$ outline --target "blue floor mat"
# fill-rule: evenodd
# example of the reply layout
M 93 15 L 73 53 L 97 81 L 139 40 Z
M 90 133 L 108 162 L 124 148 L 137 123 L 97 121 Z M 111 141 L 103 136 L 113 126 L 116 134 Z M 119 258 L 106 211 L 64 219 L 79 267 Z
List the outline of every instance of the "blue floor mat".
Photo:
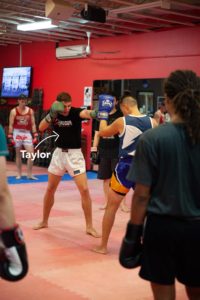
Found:
M 22 176 L 21 179 L 16 179 L 16 177 L 14 176 L 9 176 L 8 179 L 8 183 L 11 184 L 21 184 L 21 183 L 25 184 L 30 183 L 47 182 L 48 180 L 48 176 L 47 174 L 43 174 L 37 175 L 34 174 L 34 176 L 38 178 L 38 180 L 33 180 L 29 179 L 28 180 L 26 176 Z M 88 171 L 87 174 L 87 178 L 90 179 L 96 179 L 97 177 L 97 173 L 93 171 Z M 68 174 L 66 174 L 62 177 L 62 181 L 72 180 L 72 177 Z

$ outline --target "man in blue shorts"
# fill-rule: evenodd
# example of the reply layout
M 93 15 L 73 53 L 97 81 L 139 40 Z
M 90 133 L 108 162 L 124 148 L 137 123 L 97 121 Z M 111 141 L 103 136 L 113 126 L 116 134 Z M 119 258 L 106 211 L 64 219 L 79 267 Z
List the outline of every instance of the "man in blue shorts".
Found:
M 115 215 L 123 198 L 128 192 L 132 187 L 134 190 L 134 182 L 126 179 L 126 176 L 129 170 L 132 160 L 134 156 L 137 142 L 141 134 L 148 129 L 153 127 L 157 125 L 155 120 L 147 116 L 140 113 L 138 109 L 137 102 L 132 96 L 126 96 L 121 99 L 120 104 L 120 108 L 124 115 L 124 117 L 120 117 L 110 125 L 107 124 L 107 115 L 99 113 L 101 121 L 100 124 L 100 136 L 110 136 L 115 134 L 119 135 L 120 142 L 119 149 L 119 160 L 112 175 L 110 185 L 108 196 L 108 203 L 104 214 L 102 226 L 102 232 L 101 245 L 92 250 L 98 253 L 103 254 L 107 254 L 107 245 L 109 237 L 112 227 L 114 223 Z
M 99 155 L 99 164 L 98 169 L 97 178 L 103 181 L 103 188 L 105 199 L 105 203 L 101 209 L 105 209 L 107 205 L 108 197 L 109 186 L 111 177 L 114 170 L 118 161 L 119 151 L 119 138 L 118 134 L 107 137 L 99 137 L 99 128 L 100 122 L 96 122 L 96 128 L 94 137 L 93 146 L 91 150 L 92 159 L 94 155 L 95 161 L 97 154 L 97 148 Z M 118 103 L 117 96 L 114 92 L 110 92 L 107 94 L 113 96 L 114 100 L 113 107 L 109 114 L 108 125 L 112 123 L 118 118 L 124 115 L 118 107 Z M 121 210 L 125 212 L 129 212 L 130 210 L 126 204 L 124 198 L 120 206 Z

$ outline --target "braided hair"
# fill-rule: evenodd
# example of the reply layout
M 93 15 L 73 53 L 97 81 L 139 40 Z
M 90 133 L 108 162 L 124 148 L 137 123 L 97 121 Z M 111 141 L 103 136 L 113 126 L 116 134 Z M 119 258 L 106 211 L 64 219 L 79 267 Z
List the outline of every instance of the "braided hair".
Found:
M 164 90 L 166 95 L 173 104 L 175 109 L 175 113 L 177 113 L 182 119 L 185 125 L 186 130 L 193 144 L 196 144 L 200 142 L 200 78 L 193 71 L 189 70 L 177 70 L 172 72 L 166 80 L 164 84 Z

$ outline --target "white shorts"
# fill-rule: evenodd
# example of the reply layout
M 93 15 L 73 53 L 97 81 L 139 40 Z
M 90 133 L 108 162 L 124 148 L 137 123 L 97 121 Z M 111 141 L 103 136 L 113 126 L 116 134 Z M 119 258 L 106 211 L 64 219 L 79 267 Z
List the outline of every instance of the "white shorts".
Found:
M 23 145 L 31 146 L 33 145 L 32 140 L 32 135 L 30 131 L 29 130 L 19 129 L 14 129 L 13 132 L 13 138 L 15 142 L 15 147 L 21 147 Z
M 70 174 L 70 176 L 74 177 L 81 174 L 86 172 L 85 160 L 83 155 L 81 149 L 67 149 L 56 148 L 53 153 L 51 161 L 48 170 L 51 173 L 58 176 L 62 176 L 64 175 L 66 171 Z

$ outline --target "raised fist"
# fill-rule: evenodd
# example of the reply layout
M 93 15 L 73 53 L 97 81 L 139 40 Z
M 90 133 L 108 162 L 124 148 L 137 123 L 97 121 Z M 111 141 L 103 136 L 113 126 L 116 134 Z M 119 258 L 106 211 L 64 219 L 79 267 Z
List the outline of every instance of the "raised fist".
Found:
M 107 120 L 110 112 L 112 111 L 114 104 L 114 97 L 110 95 L 105 94 L 101 94 L 100 96 L 99 94 L 99 98 L 98 113 L 98 118 L 101 120 Z

